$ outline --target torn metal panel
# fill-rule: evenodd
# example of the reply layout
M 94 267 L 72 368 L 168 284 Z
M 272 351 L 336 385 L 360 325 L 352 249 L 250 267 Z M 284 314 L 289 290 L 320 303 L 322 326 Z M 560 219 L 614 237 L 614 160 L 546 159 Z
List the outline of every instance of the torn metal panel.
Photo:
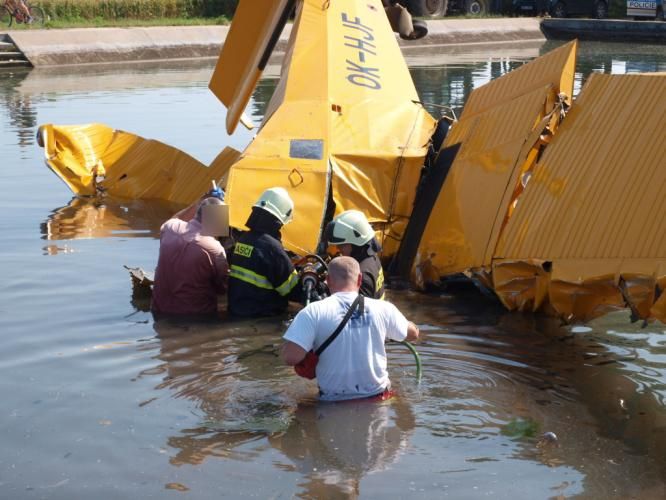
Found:
M 493 263 L 491 280 L 489 284 L 505 307 L 510 310 L 527 311 L 536 311 L 547 301 L 550 278 L 548 271 L 549 263 L 532 259 L 524 261 L 497 261 Z
M 521 192 L 525 173 L 531 169 L 542 146 L 541 135 L 548 128 L 552 133 L 559 125 L 561 104 L 558 94 L 572 90 L 577 43 L 571 42 L 473 91 L 470 96 L 459 121 L 453 124 L 440 151 L 440 156 L 452 155 L 451 166 L 421 235 L 412 274 L 425 275 L 417 267 L 425 262 L 441 276 L 465 271 L 472 268 L 489 267 L 499 236 L 515 205 L 516 198 Z
M 663 315 L 659 284 L 666 273 L 666 233 L 661 215 L 666 208 L 666 198 L 662 195 L 666 182 L 666 165 L 663 154 L 663 132 L 666 128 L 666 74 L 603 75 L 592 74 L 554 138 L 539 161 L 502 234 L 495 253 L 496 259 L 518 261 L 537 259 L 552 262 L 549 298 L 554 309 L 566 320 L 585 320 L 611 309 L 628 306 L 636 317 L 646 318 Z
M 663 154 L 663 132 L 666 128 L 666 74 L 612 75 L 592 74 L 552 143 L 546 150 L 535 170 L 503 235 L 495 255 L 503 258 L 532 257 L 545 258 L 657 258 L 666 256 L 666 235 L 661 217 L 654 217 L 666 207 L 663 188 L 666 183 L 666 166 Z
M 171 146 L 99 124 L 68 126 L 56 126 L 48 124 L 40 127 L 39 136 L 44 145 L 46 163 L 68 186 L 75 194 L 92 196 L 101 193 L 128 199 L 158 199 L 183 204 L 191 203 L 209 189 L 211 181 L 222 178 L 231 164 L 237 160 L 240 153 L 227 147 L 209 168 L 190 156 Z
M 461 272 L 469 268 L 489 265 L 488 248 L 495 248 L 491 237 L 497 220 L 501 221 L 509 208 L 510 199 L 505 196 L 506 192 L 512 193 L 519 180 L 521 169 L 526 153 L 523 148 L 526 138 L 543 117 L 550 87 L 543 87 L 520 97 L 508 101 L 485 112 L 454 124 L 444 144 L 444 149 L 460 143 L 460 148 L 431 213 L 422 236 L 418 253 L 430 255 L 430 263 L 438 268 L 440 275 Z

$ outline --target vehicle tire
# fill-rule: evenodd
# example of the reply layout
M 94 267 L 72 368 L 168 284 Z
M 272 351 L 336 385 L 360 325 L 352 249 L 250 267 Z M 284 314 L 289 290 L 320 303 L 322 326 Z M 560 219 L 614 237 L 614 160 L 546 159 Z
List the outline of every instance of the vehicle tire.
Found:
M 567 11 L 566 6 L 563 1 L 558 1 L 555 5 L 552 10 L 552 16 L 555 17 L 562 18 L 566 18 L 567 16 Z
M 422 20 L 412 20 L 413 30 L 412 34 L 408 37 L 404 37 L 400 35 L 402 39 L 416 40 L 422 38 L 426 36 L 428 32 L 427 23 Z
M 33 19 L 32 24 L 36 26 L 43 26 L 45 21 L 45 16 L 42 7 L 29 5 L 30 12 Z
M 412 15 L 417 16 L 429 16 L 433 17 L 438 16 L 445 16 L 447 11 L 448 0 L 409 0 L 404 2 Z
M 14 18 L 13 17 L 10 12 L 7 8 L 3 6 L 4 7 L 0 7 L 0 25 L 5 26 L 11 26 Z
M 595 4 L 595 9 L 594 11 L 596 20 L 597 19 L 603 19 L 607 18 L 608 12 L 608 7 L 607 3 L 603 0 L 598 0 Z
M 465 14 L 470 15 L 474 15 L 474 16 L 486 14 L 488 10 L 486 0 L 465 0 Z

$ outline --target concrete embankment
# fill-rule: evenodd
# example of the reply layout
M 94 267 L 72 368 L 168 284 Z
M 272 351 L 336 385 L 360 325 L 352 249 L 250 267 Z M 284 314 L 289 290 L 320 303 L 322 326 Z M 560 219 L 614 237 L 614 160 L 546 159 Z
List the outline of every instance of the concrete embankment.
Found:
M 107 28 L 85 28 L 54 30 L 33 30 L 7 31 L 8 36 L 34 66 L 43 66 L 176 59 L 186 59 L 208 57 L 217 57 L 228 32 L 228 26 L 188 26 L 182 27 Z M 418 41 L 400 41 L 401 46 L 407 50 L 412 47 L 474 43 L 491 43 L 543 39 L 538 20 L 533 18 L 507 19 L 498 18 L 471 20 L 442 20 L 428 21 L 429 35 Z M 283 52 L 292 26 L 288 25 L 284 31 L 276 48 L 277 53 Z
M 174 59 L 187 59 L 217 57 L 229 30 L 228 26 L 189 26 L 183 27 L 105 28 L 86 28 L 55 30 L 20 30 L 7 32 L 7 37 L 34 66 L 53 66 Z M 490 18 L 486 19 L 445 19 L 428 21 L 429 36 L 415 41 L 398 40 L 405 53 L 429 47 L 471 44 L 492 44 L 544 40 L 548 37 L 572 38 L 595 34 L 597 38 L 630 41 L 639 40 L 666 41 L 666 23 L 561 19 L 511 18 Z M 287 25 L 275 51 L 278 58 L 286 45 L 291 26 Z
M 541 28 L 546 37 L 558 39 L 573 39 L 630 42 L 645 42 L 662 43 L 666 42 L 666 22 L 652 22 L 608 19 L 604 20 L 588 19 L 556 19 L 552 18 L 542 20 Z

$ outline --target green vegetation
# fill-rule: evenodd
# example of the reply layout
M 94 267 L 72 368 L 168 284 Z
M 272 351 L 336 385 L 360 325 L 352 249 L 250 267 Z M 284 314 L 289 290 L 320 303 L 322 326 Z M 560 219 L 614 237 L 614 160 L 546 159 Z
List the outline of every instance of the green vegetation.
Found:
M 627 4 L 626 0 L 608 0 L 608 16 L 611 18 L 616 18 L 625 19 L 627 18 L 626 14 L 626 10 Z
M 501 430 L 501 434 L 513 438 L 519 438 L 517 439 L 535 437 L 539 432 L 539 425 L 536 421 L 529 419 L 524 419 L 516 418 L 507 423 Z
M 52 27 L 94 26 L 126 26 L 171 25 L 226 24 L 232 16 L 237 4 L 237 0 L 33 0 L 42 7 L 48 20 L 47 26 Z

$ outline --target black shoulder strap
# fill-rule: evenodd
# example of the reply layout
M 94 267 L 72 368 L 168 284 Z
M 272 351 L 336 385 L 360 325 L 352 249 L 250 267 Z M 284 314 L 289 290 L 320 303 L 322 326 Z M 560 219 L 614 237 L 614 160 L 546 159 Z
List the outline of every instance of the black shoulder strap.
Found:
M 318 357 L 338 335 L 342 330 L 348 321 L 351 317 L 355 309 L 360 305 L 360 309 L 363 313 L 364 309 L 363 296 L 359 294 L 349 308 L 343 319 L 336 329 L 324 342 L 315 352 Z

